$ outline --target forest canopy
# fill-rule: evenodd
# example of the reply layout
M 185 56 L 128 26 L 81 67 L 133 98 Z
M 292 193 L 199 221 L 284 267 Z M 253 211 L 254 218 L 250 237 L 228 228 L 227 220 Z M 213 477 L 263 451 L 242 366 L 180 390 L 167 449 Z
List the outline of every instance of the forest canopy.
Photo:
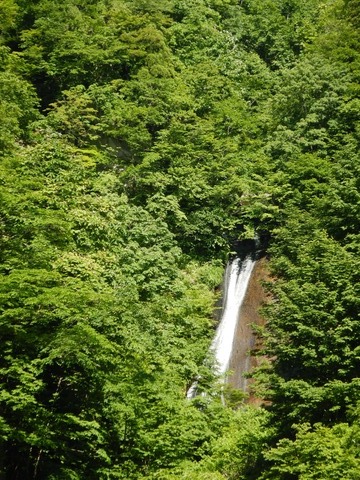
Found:
M 360 134 L 360 8 L 356 0 L 67 0 L 2 0 L 0 7 L 0 336 L 0 479 L 267 480 L 353 479 L 359 477 L 360 314 L 360 179 L 359 148 Z M 224 401 L 208 349 L 216 326 L 215 312 L 225 263 L 240 243 L 258 236 L 268 258 L 272 281 L 267 286 L 270 301 L 262 311 L 267 324 L 259 333 L 266 361 L 254 374 L 262 407 L 250 406 L 232 391 Z M 200 379 L 204 395 L 188 401 L 185 393 L 195 379 Z

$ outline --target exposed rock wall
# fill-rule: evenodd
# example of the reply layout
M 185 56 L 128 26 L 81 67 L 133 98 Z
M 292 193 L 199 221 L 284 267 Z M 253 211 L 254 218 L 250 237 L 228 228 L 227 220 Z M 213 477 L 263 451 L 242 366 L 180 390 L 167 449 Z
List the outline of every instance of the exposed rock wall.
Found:
M 251 386 L 252 380 L 244 377 L 244 373 L 247 373 L 259 364 L 262 359 L 250 354 L 259 348 L 259 341 L 254 334 L 251 325 L 263 326 L 265 322 L 259 311 L 260 307 L 269 300 L 262 283 L 269 280 L 269 275 L 266 258 L 261 258 L 256 263 L 254 267 L 241 309 L 239 313 L 238 321 L 234 339 L 233 348 L 229 368 L 233 373 L 228 380 L 229 384 L 250 394 L 249 401 L 253 403 L 257 401 L 251 396 Z

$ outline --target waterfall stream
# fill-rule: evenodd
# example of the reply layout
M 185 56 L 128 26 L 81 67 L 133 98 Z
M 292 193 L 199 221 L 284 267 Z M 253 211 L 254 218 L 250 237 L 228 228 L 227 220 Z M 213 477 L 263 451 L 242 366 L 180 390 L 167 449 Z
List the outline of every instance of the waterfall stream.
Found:
M 218 375 L 224 375 L 229 368 L 229 366 L 233 350 L 235 335 L 238 325 L 241 320 L 240 316 L 241 308 L 251 276 L 256 261 L 251 258 L 251 256 L 247 256 L 242 262 L 238 257 L 228 264 L 225 275 L 224 288 L 224 292 L 223 311 L 220 322 L 217 328 L 215 336 L 210 348 L 214 355 L 216 361 L 217 371 Z M 194 383 L 187 392 L 187 398 L 193 398 L 196 394 L 197 382 Z
M 211 349 L 214 353 L 217 364 L 217 370 L 220 375 L 225 373 L 229 369 L 229 365 L 233 348 L 233 344 L 237 325 L 240 320 L 239 317 L 242 303 L 244 299 L 247 288 L 255 262 L 249 255 L 242 263 L 237 257 L 227 266 L 225 286 L 225 299 L 223 312 L 220 323 L 217 329 L 216 334 L 211 346 Z

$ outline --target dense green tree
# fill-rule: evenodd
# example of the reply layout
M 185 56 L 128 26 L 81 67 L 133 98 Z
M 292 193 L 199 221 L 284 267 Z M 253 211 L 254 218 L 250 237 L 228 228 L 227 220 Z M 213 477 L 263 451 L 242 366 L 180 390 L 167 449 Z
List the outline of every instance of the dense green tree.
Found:
M 113 173 L 96 171 L 97 160 L 102 164 L 96 152 L 74 148 L 55 135 L 47 133 L 44 141 L 33 147 L 24 147 L 2 164 L 2 237 L 1 328 L 2 348 L 1 367 L 2 389 L 1 397 L 3 468 L 9 478 L 65 476 L 96 478 L 110 473 L 117 478 L 130 478 L 133 470 L 171 463 L 191 450 L 196 435 L 199 446 L 214 432 L 204 428 L 206 416 L 183 402 L 186 386 L 196 374 L 206 352 L 212 323 L 211 314 L 214 297 L 211 291 L 220 281 L 221 268 L 217 264 L 200 267 L 195 264 L 181 269 L 181 254 L 165 224 L 140 207 L 130 206 L 125 196 L 118 194 L 118 180 Z M 176 423 L 183 441 L 169 442 Z M 162 448 L 159 452 L 156 441 L 161 437 Z M 195 433 L 188 427 L 193 420 Z M 177 419 L 184 418 L 181 427 Z
M 273 96 L 263 105 L 263 117 L 265 121 L 263 153 L 270 159 L 269 182 L 265 185 L 268 195 L 259 198 L 263 217 L 272 234 L 272 270 L 276 280 L 269 287 L 274 299 L 266 310 L 268 322 L 265 332 L 267 353 L 272 360 L 270 367 L 259 372 L 259 380 L 265 381 L 261 390 L 271 401 L 270 408 L 274 414 L 273 422 L 278 428 L 278 436 L 294 436 L 293 424 L 322 422 L 330 425 L 347 419 L 347 409 L 359 401 L 358 379 L 359 307 L 358 301 L 359 269 L 357 258 L 358 195 L 357 170 L 357 117 L 349 112 L 358 101 L 358 93 L 354 85 L 358 76 L 357 55 L 352 54 L 356 36 L 350 37 L 351 27 L 343 4 L 339 2 L 323 10 L 318 36 L 293 67 L 279 70 Z M 312 478 L 302 476 L 300 466 L 293 478 Z M 254 215 L 254 205 L 247 205 L 249 215 Z M 329 29 L 334 32 L 338 43 L 334 46 L 334 36 L 329 34 Z
M 359 432 L 359 426 L 340 423 L 332 428 L 328 428 L 318 424 L 312 431 L 307 424 L 298 427 L 297 437 L 294 441 L 284 439 L 279 442 L 278 446 L 267 453 L 267 458 L 275 463 L 270 470 L 262 475 L 260 479 L 285 479 L 296 478 L 300 480 L 320 479 L 329 480 L 342 478 L 350 480 L 359 476 L 360 468 L 357 445 Z

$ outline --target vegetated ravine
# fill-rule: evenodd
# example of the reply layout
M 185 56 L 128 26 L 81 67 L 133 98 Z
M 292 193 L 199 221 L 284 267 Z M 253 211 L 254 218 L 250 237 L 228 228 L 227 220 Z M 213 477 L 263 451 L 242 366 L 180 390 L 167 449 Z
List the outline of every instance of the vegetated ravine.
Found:
M 279 480 L 317 478 L 324 480 L 360 478 L 360 179 L 360 2 L 356 0 L 62 0 L 4 0 L 0 8 L 0 480 L 105 480 Z M 271 261 L 257 255 L 242 296 L 223 346 L 211 360 L 209 351 L 222 308 L 217 303 L 226 260 L 233 251 L 241 261 L 257 249 L 252 240 L 257 233 Z M 196 378 L 204 395 L 186 402 L 184 393 Z M 252 335 L 252 325 L 262 325 L 266 318 L 262 338 Z M 215 373 L 215 359 L 227 383 L 223 389 Z M 258 409 L 255 401 L 252 375 L 262 402 Z M 269 299 L 262 290 L 262 278 L 269 285 Z

